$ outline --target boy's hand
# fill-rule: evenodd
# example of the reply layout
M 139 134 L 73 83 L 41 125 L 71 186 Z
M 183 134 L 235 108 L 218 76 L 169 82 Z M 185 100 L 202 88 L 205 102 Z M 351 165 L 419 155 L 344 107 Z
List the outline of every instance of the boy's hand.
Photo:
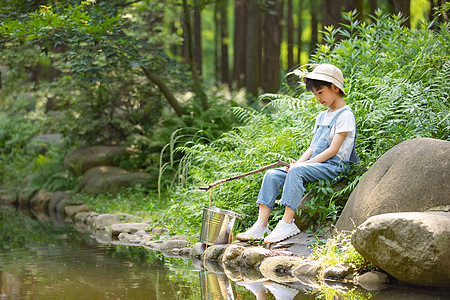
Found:
M 285 167 L 286 171 L 289 171 L 290 167 L 294 164 L 296 163 L 296 161 L 292 161 L 292 162 L 289 166 Z

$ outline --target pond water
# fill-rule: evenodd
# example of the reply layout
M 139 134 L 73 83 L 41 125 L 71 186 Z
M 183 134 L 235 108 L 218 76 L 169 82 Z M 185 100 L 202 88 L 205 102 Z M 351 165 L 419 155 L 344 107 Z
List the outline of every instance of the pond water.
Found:
M 346 293 L 331 287 L 318 291 L 297 289 L 295 283 L 288 286 L 270 282 L 261 282 L 250 284 L 236 283 L 228 278 L 223 271 L 212 272 L 205 270 L 189 260 L 164 256 L 159 253 L 140 247 L 109 245 L 100 244 L 87 233 L 78 232 L 71 224 L 55 226 L 53 222 L 44 222 L 36 220 L 29 213 L 11 208 L 0 208 L 0 299 L 182 299 L 274 299 L 281 300 L 304 299 L 374 299 L 446 299 L 449 294 L 430 290 L 415 290 L 404 287 L 380 292 L 370 292 L 350 287 Z

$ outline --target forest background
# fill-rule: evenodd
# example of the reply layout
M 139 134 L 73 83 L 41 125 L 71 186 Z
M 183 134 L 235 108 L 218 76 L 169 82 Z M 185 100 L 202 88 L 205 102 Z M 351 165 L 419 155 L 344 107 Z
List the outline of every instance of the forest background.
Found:
M 345 73 L 347 101 L 355 112 L 359 130 L 357 144 L 361 162 L 353 167 L 343 189 L 333 189 L 333 182 L 312 183 L 307 188 L 313 195 L 298 215 L 315 227 L 335 221 L 349 195 L 364 173 L 384 152 L 402 141 L 417 137 L 428 137 L 449 140 L 449 105 L 450 83 L 448 2 L 428 0 L 392 1 L 235 0 L 209 1 L 198 0 L 166 1 L 150 0 L 72 1 L 0 0 L 1 40 L 0 103 L 0 191 L 16 195 L 25 190 L 62 190 L 75 194 L 74 201 L 83 200 L 100 212 L 125 212 L 152 218 L 155 223 L 169 228 L 171 232 L 198 236 L 203 206 L 212 204 L 241 213 L 249 224 L 254 220 L 257 207 L 254 203 L 262 178 L 260 174 L 218 186 L 205 193 L 196 187 L 261 167 L 278 159 L 292 161 L 299 157 L 309 144 L 314 116 L 323 109 L 305 89 L 299 78 L 315 63 L 329 62 L 338 65 Z M 76 193 L 81 178 L 62 168 L 66 153 L 82 145 L 122 145 L 129 150 L 117 163 L 124 169 L 144 171 L 154 175 L 148 185 L 127 189 L 116 195 L 85 195 Z M 43 147 L 32 138 L 43 133 L 61 133 L 63 140 Z M 283 209 L 276 206 L 272 223 L 277 221 Z

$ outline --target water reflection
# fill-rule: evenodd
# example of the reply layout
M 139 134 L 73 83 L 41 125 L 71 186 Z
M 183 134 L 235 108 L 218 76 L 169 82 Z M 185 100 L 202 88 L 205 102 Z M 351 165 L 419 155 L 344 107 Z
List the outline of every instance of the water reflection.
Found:
M 224 273 L 213 273 L 206 271 L 202 271 L 199 273 L 201 289 L 202 300 L 214 300 L 231 299 L 235 299 L 235 292 L 232 285 L 231 285 L 230 281 Z
M 20 212 L 10 209 L 0 209 L 0 299 L 165 299 L 200 299 L 200 294 L 197 274 L 189 261 L 165 258 L 159 253 L 136 247 L 100 245 L 88 235 L 79 233 L 71 226 L 54 227 L 50 222 L 39 222 Z
M 262 279 L 258 281 L 248 282 L 242 280 L 240 281 L 234 282 L 227 277 L 226 273 L 222 272 L 214 272 L 203 270 L 199 273 L 201 289 L 202 300 L 223 300 L 248 299 L 265 300 L 270 299 L 283 300 L 306 299 L 315 299 L 312 293 L 282 284 Z
M 141 247 L 135 247 L 99 244 L 90 233 L 80 233 L 71 225 L 46 221 L 44 216 L 34 213 L 33 218 L 24 211 L 0 208 L 0 299 L 153 299 L 157 300 L 176 299 L 231 299 L 236 300 L 245 299 L 294 300 L 312 299 L 450 299 L 449 292 L 392 285 L 385 291 L 367 291 L 350 284 L 346 285 L 336 282 L 311 282 L 307 280 L 285 283 L 268 281 L 254 268 L 235 268 L 212 261 L 190 260 L 166 257 L 161 254 Z

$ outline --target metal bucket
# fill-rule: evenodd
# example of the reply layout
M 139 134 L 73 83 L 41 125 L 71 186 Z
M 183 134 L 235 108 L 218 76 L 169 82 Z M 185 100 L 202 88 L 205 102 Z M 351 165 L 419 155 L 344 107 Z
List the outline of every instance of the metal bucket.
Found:
M 240 225 L 240 221 L 242 218 L 237 214 L 233 212 L 212 206 L 213 207 L 203 207 L 203 218 L 200 237 L 200 242 L 201 242 L 207 245 L 220 244 L 227 244 L 233 242 L 234 234 L 238 229 Z

